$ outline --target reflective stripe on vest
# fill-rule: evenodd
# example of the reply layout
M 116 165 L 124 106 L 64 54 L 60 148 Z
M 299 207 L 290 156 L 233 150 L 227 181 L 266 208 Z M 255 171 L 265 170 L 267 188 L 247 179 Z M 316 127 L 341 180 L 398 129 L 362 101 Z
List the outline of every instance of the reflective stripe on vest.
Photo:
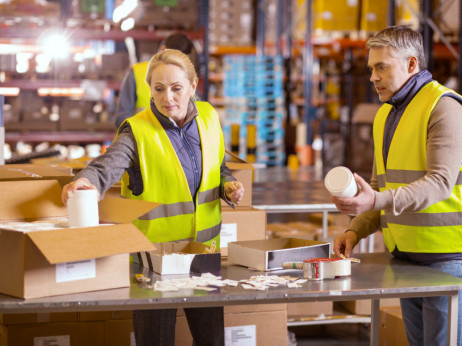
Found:
M 422 88 L 414 97 L 405 110 L 395 131 L 389 150 L 388 158 L 385 164 L 383 156 L 383 146 L 384 132 L 386 119 L 391 110 L 391 105 L 385 104 L 380 108 L 374 120 L 373 134 L 374 138 L 378 186 L 380 191 L 403 187 L 425 176 L 427 161 L 426 155 L 427 135 L 427 129 L 430 115 L 441 96 L 447 93 L 454 93 L 462 102 L 462 97 L 451 90 L 434 81 Z M 459 176 L 451 195 L 448 199 L 436 203 L 418 212 L 408 213 L 404 212 L 398 216 L 381 210 L 381 222 L 385 243 L 390 253 L 397 246 L 400 251 L 423 253 L 445 253 L 462 252 L 462 172 L 459 172 Z
M 146 76 L 149 62 L 141 62 L 133 65 L 133 69 L 135 78 L 136 86 L 136 100 L 135 107 L 140 108 L 145 108 L 149 106 L 150 102 L 151 95 L 150 86 L 146 82 Z
M 162 242 L 187 239 L 210 244 L 212 240 L 216 241 L 217 248 L 219 248 L 219 234 L 221 229 L 220 182 L 220 168 L 224 155 L 224 145 L 221 128 L 217 114 L 211 105 L 205 102 L 196 102 L 199 113 L 195 119 L 197 123 L 201 141 L 203 169 L 202 178 L 195 202 L 192 198 L 184 171 L 173 147 L 163 128 L 149 107 L 127 120 L 131 126 L 137 145 L 144 191 L 138 196 L 134 196 L 128 187 L 129 183 L 127 173 L 122 180 L 122 195 L 128 198 L 146 200 L 163 204 L 133 222 L 153 242 Z

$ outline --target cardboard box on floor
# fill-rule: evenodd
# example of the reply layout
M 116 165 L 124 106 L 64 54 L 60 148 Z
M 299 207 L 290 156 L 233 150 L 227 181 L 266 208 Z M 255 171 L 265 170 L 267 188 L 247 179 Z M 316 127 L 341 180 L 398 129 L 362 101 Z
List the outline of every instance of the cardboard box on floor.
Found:
M 10 164 L 6 165 L 0 165 L 0 181 L 9 181 L 32 180 L 46 180 L 55 179 L 63 186 L 72 181 L 73 177 L 71 168 L 55 165 L 45 165 L 23 164 Z
M 242 343 L 244 345 L 259 345 L 278 346 L 287 344 L 287 308 L 286 304 L 261 304 L 257 305 L 237 306 L 225 306 L 224 311 L 225 335 L 225 345 L 238 345 Z M 175 333 L 175 346 L 189 346 L 193 344 L 191 335 L 186 318 L 182 309 L 178 309 Z
M 130 222 L 160 205 L 155 203 L 115 198 L 107 198 L 99 203 L 100 223 L 109 223 L 98 227 L 70 228 L 27 232 L 8 229 L 2 229 L 0 233 L 0 277 L 9 279 L 0 279 L 0 293 L 22 298 L 32 298 L 105 289 L 129 286 L 129 253 L 141 251 L 149 251 L 153 249 L 152 243 Z M 61 188 L 57 182 L 52 180 L 41 180 L 37 181 L 22 181 L 0 182 L 0 222 L 47 220 L 55 218 L 67 217 L 67 210 L 61 202 Z
M 27 345 L 68 345 L 77 346 L 100 345 L 104 345 L 104 322 L 61 322 L 59 323 L 45 323 L 18 325 L 0 326 L 0 346 Z
M 234 209 L 227 207 L 222 207 L 222 226 L 220 236 L 220 250 L 223 256 L 228 256 L 228 243 L 237 241 L 254 240 L 265 240 L 266 216 L 266 211 L 248 207 L 243 207 L 239 206 Z
M 400 307 L 384 307 L 380 309 L 379 345 L 386 346 L 406 346 L 408 345 L 401 309 Z
M 337 304 L 349 312 L 353 314 L 360 315 L 371 315 L 371 300 L 365 299 L 366 300 L 339 301 Z M 385 299 L 380 299 L 380 307 L 400 307 L 400 302 L 399 298 L 389 298 Z
M 318 302 L 309 302 L 287 303 L 287 314 L 289 319 L 294 319 L 306 317 L 315 317 L 325 315 L 333 315 L 333 301 L 320 301 Z
M 325 258 L 330 257 L 331 249 L 330 243 L 305 239 L 289 238 L 279 238 L 275 239 L 250 241 L 243 241 L 233 242 L 228 244 L 228 262 L 263 271 L 282 269 L 282 262 L 302 262 L 306 259 L 311 258 Z
M 213 273 L 219 274 L 221 270 L 221 255 L 219 252 L 213 253 L 208 253 L 210 248 L 206 245 L 201 243 L 190 241 L 173 241 L 162 243 L 154 243 L 154 250 L 147 252 L 138 252 L 134 259 L 135 262 L 157 273 L 162 275 L 166 274 Z

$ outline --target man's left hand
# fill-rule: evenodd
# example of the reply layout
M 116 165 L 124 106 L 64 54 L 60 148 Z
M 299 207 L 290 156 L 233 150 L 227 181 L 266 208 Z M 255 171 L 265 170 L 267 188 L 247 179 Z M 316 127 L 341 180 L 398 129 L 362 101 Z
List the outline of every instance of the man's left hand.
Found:
M 357 183 L 360 188 L 359 193 L 355 197 L 347 198 L 336 197 L 332 196 L 332 200 L 335 204 L 338 209 L 341 213 L 352 215 L 356 215 L 372 210 L 374 206 L 375 202 L 375 192 L 365 180 L 355 173 L 354 176 Z

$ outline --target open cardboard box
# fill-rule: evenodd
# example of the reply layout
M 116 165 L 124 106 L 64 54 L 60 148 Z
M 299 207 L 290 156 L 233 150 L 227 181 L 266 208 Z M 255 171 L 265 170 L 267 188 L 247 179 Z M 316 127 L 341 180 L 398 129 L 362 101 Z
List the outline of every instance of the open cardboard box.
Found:
M 10 164 L 6 165 L 0 165 L 0 181 L 8 181 L 31 180 L 46 180 L 55 179 L 63 186 L 72 181 L 74 177 L 71 169 L 62 166 L 54 165 L 17 164 Z
M 99 203 L 100 224 L 109 224 L 96 227 L 58 229 L 35 231 L 21 231 L 4 228 L 0 230 L 0 293 L 22 298 L 32 298 L 130 286 L 129 267 L 129 252 L 149 251 L 154 248 L 152 243 L 130 222 L 160 205 L 156 203 L 116 198 L 107 198 Z M 5 223 L 17 221 L 28 222 L 43 220 L 50 220 L 67 217 L 67 210 L 61 200 L 61 187 L 55 180 L 39 180 L 37 181 L 20 181 L 0 182 L 0 221 Z
M 140 252 L 134 257 L 135 261 L 154 272 L 161 274 L 185 274 L 194 273 L 198 274 L 210 272 L 211 273 L 219 273 L 221 270 L 221 253 L 208 253 L 208 246 L 194 241 L 174 241 L 176 242 L 154 243 L 155 250 L 147 252 Z
M 306 259 L 311 258 L 326 258 L 330 257 L 331 249 L 331 244 L 327 242 L 303 239 L 291 238 L 276 238 L 276 239 L 244 241 L 232 242 L 228 244 L 228 261 L 232 263 L 263 271 L 282 269 L 282 263 L 287 262 L 302 262 Z

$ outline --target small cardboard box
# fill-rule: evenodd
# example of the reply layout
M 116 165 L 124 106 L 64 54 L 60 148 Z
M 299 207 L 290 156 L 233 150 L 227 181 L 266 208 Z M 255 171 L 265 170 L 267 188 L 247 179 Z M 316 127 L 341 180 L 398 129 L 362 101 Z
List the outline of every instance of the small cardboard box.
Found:
M 225 345 L 287 345 L 287 308 L 286 304 L 257 304 L 259 305 L 233 306 L 224 306 Z M 193 344 L 192 336 L 189 329 L 187 320 L 182 309 L 178 309 L 177 314 L 177 319 L 175 331 L 175 346 L 189 346 Z
M 99 345 L 104 345 L 105 336 L 104 333 L 104 322 L 62 322 L 60 323 L 45 323 L 20 325 L 0 326 L 0 346 L 17 345 L 69 345 L 76 346 Z
M 266 237 L 265 233 L 266 221 L 266 211 L 248 207 L 241 207 L 239 206 L 234 209 L 227 207 L 222 207 L 222 224 L 220 236 L 220 249 L 222 256 L 227 256 L 228 252 L 228 245 L 230 242 L 251 240 L 264 240 Z
M 152 243 L 133 225 L 131 221 L 157 207 L 157 203 L 115 198 L 107 198 L 99 203 L 99 212 L 100 222 L 109 224 L 96 227 L 55 229 L 29 232 L 6 228 L 0 229 L 0 278 L 0 293 L 22 298 L 32 298 L 105 289 L 130 286 L 129 269 L 129 252 L 148 251 L 153 249 Z M 61 201 L 61 188 L 55 180 L 40 180 L 38 181 L 20 181 L 0 182 L 0 221 L 10 222 L 19 221 L 27 222 L 67 217 L 67 210 Z
M 208 272 L 213 273 L 219 273 L 221 270 L 221 255 L 219 252 L 215 253 L 207 253 L 208 247 L 202 243 L 185 241 L 176 242 L 154 243 L 155 250 L 147 252 L 141 252 L 133 259 L 150 270 L 160 274 L 177 274 L 204 273 Z
M 244 161 L 240 162 L 226 162 L 226 166 L 230 169 L 232 174 L 236 180 L 242 183 L 244 187 L 244 196 L 238 206 L 246 206 L 248 207 L 252 205 L 252 178 L 253 170 L 255 169 L 253 165 Z M 221 200 L 221 205 L 224 206 L 229 206 L 225 201 Z
M 379 341 L 379 345 L 407 346 L 408 344 L 401 309 L 400 307 L 386 307 L 384 308 L 380 308 L 380 320 Z
M 23 164 L 9 164 L 0 166 L 0 181 L 36 180 L 46 180 L 55 179 L 63 186 L 72 181 L 74 177 L 72 174 L 71 169 L 55 165 L 45 165 Z
M 287 262 L 302 262 L 306 259 L 311 258 L 326 258 L 330 257 L 331 249 L 330 243 L 312 240 L 291 238 L 279 238 L 275 239 L 233 242 L 228 244 L 228 261 L 232 263 L 264 271 L 282 269 L 282 263 Z

